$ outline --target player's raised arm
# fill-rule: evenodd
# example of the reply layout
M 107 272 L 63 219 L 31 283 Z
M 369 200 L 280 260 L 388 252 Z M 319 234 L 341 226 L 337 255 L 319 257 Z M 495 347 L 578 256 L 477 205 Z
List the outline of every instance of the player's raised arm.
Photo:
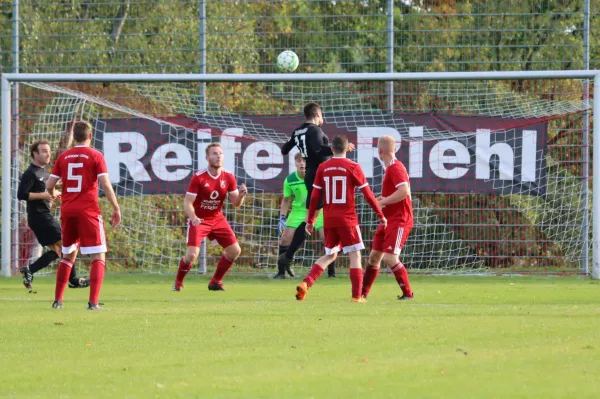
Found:
M 237 188 L 235 191 L 229 192 L 229 197 L 232 203 L 235 207 L 240 207 L 243 203 L 245 198 L 248 193 L 247 187 L 243 183 L 238 190 Z
M 282 146 L 281 151 L 282 155 L 287 155 L 294 147 L 295 146 L 294 133 L 292 133 L 292 135 L 288 141 Z

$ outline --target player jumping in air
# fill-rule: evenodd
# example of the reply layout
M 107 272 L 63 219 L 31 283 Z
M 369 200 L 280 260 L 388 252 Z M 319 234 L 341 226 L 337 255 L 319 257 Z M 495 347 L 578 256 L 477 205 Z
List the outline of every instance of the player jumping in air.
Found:
M 315 103 L 307 103 L 304 108 L 304 114 L 306 121 L 292 133 L 291 139 L 282 146 L 282 155 L 287 155 L 295 145 L 306 162 L 306 174 L 304 181 L 307 191 L 307 197 L 305 206 L 308 210 L 313 186 L 313 184 L 319 165 L 331 157 L 334 154 L 329 146 L 329 140 L 320 127 L 323 123 L 323 117 L 321 107 Z M 304 242 L 306 238 L 305 228 L 307 220 L 304 220 L 295 231 L 291 243 L 285 253 L 281 254 L 278 259 L 278 266 L 280 270 L 285 268 L 292 276 L 291 266 L 294 260 L 294 256 L 297 251 Z M 347 151 L 353 151 L 355 146 L 349 142 Z M 322 200 L 316 205 L 317 210 L 322 209 L 323 205 Z
M 301 154 L 296 152 L 295 157 L 296 171 L 287 176 L 284 182 L 283 197 L 281 204 L 281 210 L 280 221 L 278 227 L 278 232 L 281 236 L 279 248 L 279 255 L 286 252 L 296 229 L 306 218 L 307 210 L 305 206 L 307 197 L 307 190 L 304 181 L 306 170 L 306 163 Z M 318 231 L 320 240 L 323 241 L 323 213 L 320 213 L 316 220 L 315 229 Z M 282 264 L 278 264 L 279 269 L 277 274 L 272 278 L 279 279 L 285 279 L 286 268 Z M 336 277 L 335 270 L 335 261 L 328 266 L 328 277 Z M 293 277 L 293 271 L 290 266 L 286 271 Z
M 48 181 L 47 188 L 49 194 L 54 198 L 56 184 L 60 178 L 63 183 L 62 203 L 61 208 L 62 248 L 63 256 L 58 268 L 56 278 L 55 298 L 52 308 L 62 308 L 64 291 L 78 252 L 91 255 L 92 263 L 90 274 L 90 291 L 88 305 L 88 310 L 102 310 L 98 303 L 105 270 L 105 253 L 107 249 L 104 226 L 98 200 L 98 182 L 113 208 L 111 223 L 115 228 L 120 224 L 121 218 L 120 209 L 110 182 L 104 157 L 100 152 L 90 147 L 92 138 L 92 125 L 82 120 L 73 124 L 73 137 L 76 145 L 59 156 Z
M 296 288 L 296 299 L 304 300 L 309 289 L 321 275 L 327 265 L 337 258 L 337 253 L 341 250 L 348 255 L 350 263 L 350 276 L 352 284 L 352 302 L 367 302 L 361 296 L 363 277 L 361 265 L 360 252 L 364 248 L 356 212 L 355 195 L 355 188 L 360 189 L 369 205 L 376 213 L 380 221 L 379 228 L 385 229 L 387 222 L 367 182 L 362 169 L 360 165 L 346 158 L 348 147 L 348 139 L 343 136 L 336 136 L 332 141 L 333 158 L 322 163 L 318 168 L 314 183 L 314 189 L 311 196 L 306 232 L 311 235 L 314 229 L 315 216 L 319 201 L 324 198 L 324 233 L 325 255 L 317 260 L 307 276 Z
M 23 276 L 23 284 L 28 289 L 32 288 L 31 284 L 35 273 L 44 268 L 62 255 L 61 227 L 51 214 L 51 201 L 58 199 L 61 193 L 57 192 L 53 198 L 46 190 L 46 184 L 50 175 L 46 168 L 49 164 L 51 159 L 51 150 L 48 141 L 43 140 L 34 142 L 30 147 L 30 154 L 33 160 L 27 170 L 23 173 L 18 188 L 17 199 L 27 201 L 27 222 L 40 244 L 49 250 L 31 264 L 20 269 Z M 70 272 L 68 286 L 72 288 L 84 288 L 89 286 L 89 280 L 77 277 L 74 265 Z
M 207 169 L 196 172 L 191 179 L 184 201 L 184 210 L 188 218 L 187 225 L 187 252 L 180 262 L 175 282 L 173 286 L 173 291 L 181 291 L 183 287 L 183 282 L 193 263 L 197 259 L 201 242 L 206 236 L 210 240 L 216 240 L 224 251 L 219 261 L 215 272 L 208 286 L 210 291 L 224 291 L 222 280 L 240 254 L 241 250 L 234 233 L 221 210 L 224 201 L 228 195 L 233 205 L 239 208 L 243 203 L 248 190 L 243 183 L 238 190 L 236 180 L 233 174 L 223 168 L 224 156 L 220 143 L 213 143 L 206 147 L 206 159 L 208 163 Z
M 375 234 L 369 259 L 364 278 L 362 297 L 366 299 L 379 271 L 381 259 L 391 269 L 404 295 L 397 297 L 401 300 L 413 300 L 413 293 L 410 286 L 407 270 L 399 259 L 399 255 L 413 226 L 413 214 L 409 179 L 407 171 L 403 164 L 395 156 L 395 140 L 390 136 L 382 136 L 378 142 L 378 153 L 385 166 L 385 172 L 382 185 L 382 195 L 377 199 L 388 222 L 387 229 L 378 228 Z

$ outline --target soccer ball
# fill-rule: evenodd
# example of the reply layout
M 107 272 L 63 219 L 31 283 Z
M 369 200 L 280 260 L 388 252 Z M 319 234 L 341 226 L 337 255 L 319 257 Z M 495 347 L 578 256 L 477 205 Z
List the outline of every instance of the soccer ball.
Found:
M 299 59 L 297 55 L 293 51 L 289 50 L 286 50 L 278 55 L 276 64 L 279 71 L 284 72 L 293 72 L 298 67 L 299 63 Z

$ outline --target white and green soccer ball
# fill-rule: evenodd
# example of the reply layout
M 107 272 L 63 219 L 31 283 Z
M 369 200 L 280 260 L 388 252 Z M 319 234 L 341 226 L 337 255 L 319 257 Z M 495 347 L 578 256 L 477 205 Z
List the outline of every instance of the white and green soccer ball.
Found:
M 277 61 L 276 63 L 277 67 L 280 72 L 292 72 L 297 69 L 299 63 L 299 59 L 297 55 L 293 51 L 289 50 L 285 50 L 277 56 Z

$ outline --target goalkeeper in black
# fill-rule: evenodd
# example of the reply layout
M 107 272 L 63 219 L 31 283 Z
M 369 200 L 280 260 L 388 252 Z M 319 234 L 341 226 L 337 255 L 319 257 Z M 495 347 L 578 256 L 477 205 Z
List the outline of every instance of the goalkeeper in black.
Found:
M 51 202 L 59 198 L 49 194 L 46 190 L 46 183 L 49 177 L 49 173 L 46 167 L 50 164 L 51 152 L 48 141 L 43 140 L 33 143 L 30 147 L 30 154 L 33 161 L 21 177 L 17 194 L 19 200 L 27 201 L 27 219 L 28 225 L 34 233 L 40 245 L 48 248 L 47 252 L 31 264 L 20 269 L 23 276 L 23 284 L 28 289 L 32 288 L 33 275 L 61 256 L 62 252 L 61 227 L 51 214 Z M 89 286 L 89 280 L 77 277 L 75 267 L 72 267 L 69 279 L 69 288 L 84 288 Z
M 320 127 L 323 123 L 322 109 L 317 103 L 307 103 L 304 108 L 304 115 L 307 121 L 295 130 L 290 138 L 283 146 L 281 151 L 282 155 L 286 155 L 296 146 L 306 162 L 306 174 L 304 180 L 307 190 L 306 209 L 309 209 L 311 195 L 318 166 L 331 157 L 333 153 L 329 144 L 329 140 Z M 292 241 L 287 250 L 278 257 L 278 266 L 279 270 L 287 270 L 288 274 L 295 276 L 291 267 L 294 260 L 294 255 L 304 242 L 306 238 L 305 228 L 307 220 L 305 219 L 296 229 Z M 323 206 L 322 196 L 316 209 L 321 210 Z M 349 151 L 354 150 L 354 146 L 349 143 Z

